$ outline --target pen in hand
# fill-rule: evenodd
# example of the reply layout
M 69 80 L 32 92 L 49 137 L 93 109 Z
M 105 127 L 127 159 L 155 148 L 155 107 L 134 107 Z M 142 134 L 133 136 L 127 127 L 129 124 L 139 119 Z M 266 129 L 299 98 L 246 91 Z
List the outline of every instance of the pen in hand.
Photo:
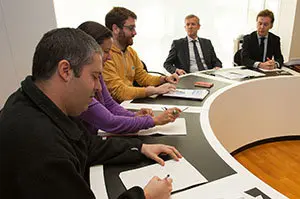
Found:
M 166 180 L 170 177 L 170 176 L 168 173 L 167 176 L 163 179 Z
M 163 109 L 164 111 L 168 109 L 166 107 L 162 107 L 162 111 Z
M 187 107 L 183 109 L 180 111 L 182 112 L 188 109 L 190 107 Z
M 185 107 L 185 108 L 181 110 L 181 113 L 189 108 L 190 107 Z M 162 107 L 162 111 L 163 110 L 165 111 L 169 109 L 166 107 Z M 177 110 L 173 110 L 173 114 L 178 114 L 178 111 Z
M 172 113 L 174 116 L 178 114 L 179 112 L 178 111 L 174 109 L 172 112 Z M 166 111 L 167 110 L 169 109 L 165 107 L 161 108 Z
M 270 65 L 268 69 L 270 70 L 271 69 L 275 69 L 276 67 L 276 63 L 274 59 L 274 57 L 273 55 L 271 60 L 268 56 L 267 58 L 267 62 L 270 62 L 268 63 L 272 65 L 271 66 Z

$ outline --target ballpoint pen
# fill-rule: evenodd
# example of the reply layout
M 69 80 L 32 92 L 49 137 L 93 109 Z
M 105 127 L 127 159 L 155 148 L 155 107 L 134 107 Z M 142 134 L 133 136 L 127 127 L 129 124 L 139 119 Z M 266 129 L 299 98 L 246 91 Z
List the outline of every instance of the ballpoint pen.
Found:
M 187 107 L 183 109 L 180 111 L 183 112 L 189 108 L 190 107 Z
M 177 115 L 178 113 L 178 112 L 175 108 L 172 112 L 173 115 Z M 165 111 L 169 109 L 165 107 L 162 107 L 162 111 L 163 110 Z
M 174 115 L 178 114 L 178 111 L 174 109 L 172 113 Z M 188 109 L 190 107 L 187 107 L 183 109 L 180 111 L 182 112 Z M 162 107 L 162 111 L 163 109 L 164 111 L 169 109 L 165 107 Z
M 169 178 L 170 176 L 168 173 L 167 176 L 163 179 L 166 180 L 167 180 L 168 176 Z

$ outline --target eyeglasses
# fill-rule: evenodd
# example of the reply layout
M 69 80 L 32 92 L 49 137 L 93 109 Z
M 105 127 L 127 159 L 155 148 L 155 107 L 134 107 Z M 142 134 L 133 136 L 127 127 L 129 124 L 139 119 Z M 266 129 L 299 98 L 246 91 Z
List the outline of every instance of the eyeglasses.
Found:
M 127 25 L 123 25 L 123 27 L 126 27 L 129 31 L 133 32 L 131 31 L 135 31 L 136 27 L 137 26 L 132 25 L 128 25 L 127 27 Z

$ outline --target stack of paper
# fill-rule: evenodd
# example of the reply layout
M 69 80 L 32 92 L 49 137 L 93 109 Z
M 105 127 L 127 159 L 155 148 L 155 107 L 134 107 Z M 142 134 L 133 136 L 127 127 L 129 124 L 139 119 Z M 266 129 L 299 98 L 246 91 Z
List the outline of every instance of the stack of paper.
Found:
M 186 123 L 185 118 L 177 118 L 173 123 L 169 123 L 161 126 L 156 126 L 152 128 L 144 130 L 141 130 L 136 133 L 120 134 L 115 134 L 104 132 L 103 131 L 99 129 L 98 131 L 98 135 L 101 136 L 117 136 L 136 135 L 143 136 L 156 134 L 167 135 L 185 135 L 187 134 L 186 127 Z
M 193 99 L 202 100 L 209 94 L 209 90 L 205 89 L 198 90 L 188 89 L 175 89 L 177 90 L 164 94 L 162 95 L 164 96 L 171 97 L 184 98 Z
M 181 158 L 179 161 L 171 160 L 166 161 L 164 166 L 157 164 L 152 165 L 132 170 L 127 171 L 120 173 L 120 177 L 123 183 L 127 189 L 129 189 L 134 186 L 139 186 L 144 188 L 151 179 L 155 176 L 157 176 L 162 179 L 169 175 L 169 177 L 173 179 L 173 183 L 172 184 L 173 188 L 173 192 L 175 192 L 192 186 L 201 184 L 207 182 L 207 179 L 198 171 L 185 159 Z
M 282 69 L 277 68 L 271 69 L 267 69 L 259 68 L 260 71 L 265 72 L 271 72 L 282 71 Z

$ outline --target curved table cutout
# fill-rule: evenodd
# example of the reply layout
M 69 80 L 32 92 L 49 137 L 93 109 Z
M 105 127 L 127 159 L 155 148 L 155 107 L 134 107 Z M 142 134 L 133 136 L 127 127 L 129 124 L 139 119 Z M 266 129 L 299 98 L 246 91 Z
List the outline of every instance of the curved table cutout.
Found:
M 300 94 L 299 90 L 300 84 L 300 76 L 287 77 L 283 76 L 279 77 L 258 79 L 237 84 L 227 87 L 218 91 L 215 96 L 211 96 L 213 100 L 208 100 L 205 106 L 209 111 L 209 120 L 212 130 L 217 138 L 228 151 L 232 152 L 248 144 L 261 140 L 285 136 L 300 136 L 300 124 L 299 120 L 300 110 Z

